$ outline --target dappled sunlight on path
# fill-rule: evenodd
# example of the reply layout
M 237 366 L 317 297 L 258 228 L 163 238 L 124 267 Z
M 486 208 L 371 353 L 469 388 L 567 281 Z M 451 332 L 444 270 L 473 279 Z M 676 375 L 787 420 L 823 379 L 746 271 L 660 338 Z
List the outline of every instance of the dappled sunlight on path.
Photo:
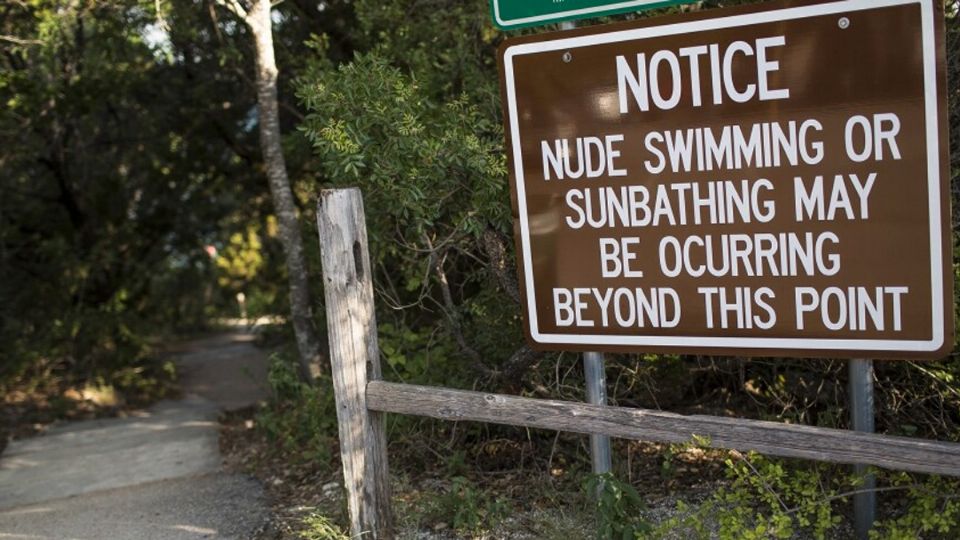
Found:
M 43 436 L 12 442 L 0 458 L 0 538 L 66 539 L 134 538 L 139 539 L 246 538 L 267 516 L 261 486 L 248 476 L 223 474 L 219 452 L 217 416 L 220 412 L 249 406 L 266 397 L 267 356 L 252 345 L 253 336 L 237 330 L 173 345 L 167 349 L 177 363 L 184 398 L 159 403 L 149 409 L 123 418 L 68 423 L 52 428 Z

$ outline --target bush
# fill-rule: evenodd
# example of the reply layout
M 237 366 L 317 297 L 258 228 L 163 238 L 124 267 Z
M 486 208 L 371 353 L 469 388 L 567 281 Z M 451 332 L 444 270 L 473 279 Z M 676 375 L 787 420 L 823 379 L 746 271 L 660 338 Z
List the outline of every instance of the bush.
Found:
M 728 484 L 720 488 L 706 501 L 695 508 L 678 502 L 677 515 L 660 523 L 647 534 L 636 534 L 638 539 L 674 538 L 678 533 L 693 538 L 707 539 L 717 537 L 726 540 L 788 539 L 800 536 L 818 539 L 842 538 L 849 533 L 843 526 L 853 495 L 863 491 L 862 477 L 849 473 L 844 466 L 767 458 L 753 453 L 745 455 L 731 451 L 731 457 L 726 460 Z M 960 528 L 960 480 L 876 470 L 878 497 L 884 518 L 875 523 L 870 537 L 874 540 L 945 540 L 956 538 Z
M 644 504 L 638 492 L 629 484 L 621 481 L 610 473 L 590 476 L 584 484 L 587 498 L 594 501 L 597 518 L 597 537 L 602 540 L 614 540 L 640 538 L 650 531 L 650 525 L 642 518 L 641 513 L 644 508 Z
M 293 354 L 272 354 L 268 380 L 274 396 L 268 405 L 259 412 L 256 423 L 269 439 L 277 445 L 277 449 L 302 463 L 309 462 L 330 466 L 334 456 L 337 438 L 337 417 L 332 383 L 328 377 L 320 378 L 313 387 L 303 383 L 299 376 L 298 365 Z

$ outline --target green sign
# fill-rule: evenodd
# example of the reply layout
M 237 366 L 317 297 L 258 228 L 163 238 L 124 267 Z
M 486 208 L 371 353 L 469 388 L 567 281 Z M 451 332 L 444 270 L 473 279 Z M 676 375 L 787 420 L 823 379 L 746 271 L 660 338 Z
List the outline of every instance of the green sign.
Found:
M 492 17 L 496 25 L 503 29 L 509 29 L 553 23 L 561 21 L 608 15 L 617 13 L 632 12 L 653 8 L 692 2 L 696 0 L 525 0 L 491 0 Z

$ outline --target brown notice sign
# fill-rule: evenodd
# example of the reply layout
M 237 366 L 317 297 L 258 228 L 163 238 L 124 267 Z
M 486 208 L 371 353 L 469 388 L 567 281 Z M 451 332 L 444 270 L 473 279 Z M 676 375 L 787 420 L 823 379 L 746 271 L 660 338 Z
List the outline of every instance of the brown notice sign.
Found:
M 528 337 L 535 348 L 554 349 L 882 358 L 933 358 L 945 356 L 953 346 L 951 250 L 942 4 L 934 0 L 849 0 L 829 2 L 778 3 L 710 11 L 508 40 L 501 48 L 502 89 L 511 168 L 516 238 Z

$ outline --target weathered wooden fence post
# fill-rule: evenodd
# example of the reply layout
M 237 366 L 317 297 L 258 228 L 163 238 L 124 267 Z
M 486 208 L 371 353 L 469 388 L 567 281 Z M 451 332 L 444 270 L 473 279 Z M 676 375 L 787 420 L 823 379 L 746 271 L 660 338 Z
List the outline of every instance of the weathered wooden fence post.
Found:
M 336 401 L 344 479 L 347 494 L 352 538 L 388 540 L 394 537 L 390 495 L 384 414 L 368 410 L 366 396 L 367 382 L 381 378 L 371 270 L 368 251 L 365 218 L 360 189 L 323 190 L 319 197 L 317 218 L 321 251 L 332 374 Z

